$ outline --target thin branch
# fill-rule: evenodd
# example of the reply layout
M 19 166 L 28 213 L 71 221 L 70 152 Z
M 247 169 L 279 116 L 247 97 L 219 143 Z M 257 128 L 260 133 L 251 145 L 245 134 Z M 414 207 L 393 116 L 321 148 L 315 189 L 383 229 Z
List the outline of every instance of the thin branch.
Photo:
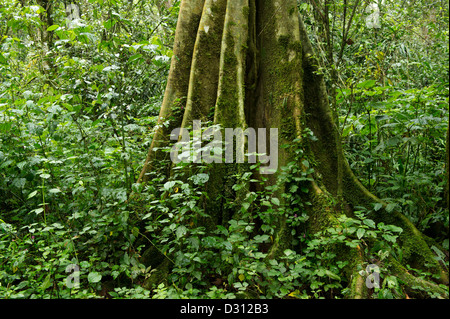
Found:
M 347 42 L 348 36 L 353 20 L 355 14 L 361 0 L 357 0 L 354 6 L 351 14 L 348 21 L 347 22 L 347 26 L 345 25 L 346 23 L 346 2 L 348 1 L 343 2 L 345 3 L 344 12 L 344 19 L 343 34 L 341 46 L 338 56 L 337 65 L 341 63 L 343 55 L 346 42 Z
M 315 1 L 316 0 L 311 0 L 312 3 L 314 7 L 320 15 L 323 21 L 325 21 L 324 13 L 322 12 L 320 8 Z

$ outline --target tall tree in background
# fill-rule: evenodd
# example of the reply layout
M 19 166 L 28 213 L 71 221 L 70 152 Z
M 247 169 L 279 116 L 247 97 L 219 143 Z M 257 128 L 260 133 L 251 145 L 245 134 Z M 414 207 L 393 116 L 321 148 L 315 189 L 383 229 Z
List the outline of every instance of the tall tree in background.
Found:
M 323 77 L 316 72 L 318 63 L 297 9 L 297 0 L 255 0 L 182 0 L 174 47 L 174 55 L 159 121 L 139 182 L 144 184 L 149 181 L 149 174 L 168 153 L 160 151 L 161 147 L 170 146 L 170 133 L 176 127 L 189 128 L 194 120 L 210 121 L 228 128 L 278 128 L 281 146 L 298 140 L 303 154 L 300 159 L 288 148 L 279 148 L 279 168 L 297 159 L 301 171 L 307 172 L 309 163 L 316 163 L 308 185 L 308 192 L 297 191 L 308 202 L 309 226 L 312 232 L 320 231 L 335 221 L 338 216 L 344 213 L 351 216 L 357 206 L 378 207 L 371 217 L 378 222 L 397 225 L 403 229 L 400 239 L 403 250 L 403 262 L 421 266 L 441 276 L 441 282 L 448 283 L 448 275 L 438 262 L 430 249 L 431 241 L 419 232 L 409 220 L 398 211 L 386 209 L 386 204 L 365 189 L 352 172 L 343 154 L 338 133 L 329 104 Z M 217 164 L 211 172 L 206 191 L 213 200 L 205 200 L 205 211 L 211 216 L 205 224 L 207 229 L 212 226 L 226 223 L 231 217 L 215 195 L 222 193 L 227 186 L 224 178 L 240 172 L 240 166 L 228 164 Z M 360 248 L 336 247 L 337 253 L 346 255 L 349 262 L 348 273 L 352 298 L 363 298 L 367 296 L 365 278 L 359 275 L 357 266 L 363 263 Z M 277 218 L 277 229 L 267 258 L 275 258 L 291 245 L 291 232 L 284 216 Z M 409 286 L 425 286 L 442 295 L 448 294 L 435 283 L 427 282 L 413 276 L 396 260 L 390 259 L 390 270 Z M 266 186 L 277 184 L 281 171 L 267 178 Z M 281 198 L 287 184 L 277 188 L 273 196 Z M 315 139 L 306 138 L 308 130 L 313 132 Z M 236 191 L 236 201 L 243 195 Z M 224 165 L 230 165 L 226 171 Z
M 45 11 L 40 14 L 43 24 L 41 28 L 41 38 L 42 42 L 46 43 L 47 47 L 51 47 L 53 42 L 53 33 L 52 31 L 48 31 L 47 28 L 53 25 L 53 5 L 54 5 L 53 1 L 47 0 L 38 0 L 37 2 L 39 6 L 41 6 Z

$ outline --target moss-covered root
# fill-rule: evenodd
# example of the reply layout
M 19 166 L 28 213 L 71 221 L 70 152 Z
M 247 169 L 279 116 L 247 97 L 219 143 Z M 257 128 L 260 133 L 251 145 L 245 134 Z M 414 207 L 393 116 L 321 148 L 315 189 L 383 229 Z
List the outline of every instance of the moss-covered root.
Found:
M 179 16 L 173 50 L 174 54 L 171 63 L 170 71 L 157 125 L 153 137 L 143 168 L 138 179 L 138 183 L 147 183 L 149 178 L 148 174 L 152 171 L 154 162 L 161 160 L 168 153 L 156 151 L 162 147 L 167 146 L 172 129 L 180 126 L 182 112 L 175 116 L 174 109 L 181 110 L 184 106 L 183 100 L 188 94 L 191 65 L 195 42 L 195 38 L 191 34 L 197 32 L 199 26 L 202 10 L 205 0 L 190 0 L 181 2 Z M 164 124 L 171 118 L 169 127 Z
M 441 283 L 448 285 L 449 281 L 448 271 L 443 268 L 436 258 L 435 254 L 427 243 L 423 234 L 409 221 L 407 217 L 400 213 L 394 211 L 389 217 L 394 217 L 393 224 L 397 225 L 403 229 L 403 233 L 400 237 L 401 244 L 403 252 L 403 258 L 412 265 L 422 268 L 424 268 L 439 275 Z M 389 220 L 386 216 L 384 219 Z
M 364 277 L 359 274 L 359 272 L 356 267 L 355 267 L 351 276 L 350 281 L 350 292 L 348 296 L 346 297 L 349 299 L 367 299 L 368 297 L 368 290 Z
M 349 299 L 368 299 L 369 291 L 366 282 L 365 277 L 360 274 L 361 267 L 364 263 L 364 259 L 361 250 L 358 245 L 358 248 L 353 248 L 345 247 L 348 251 L 347 255 L 350 262 L 348 266 L 350 276 L 349 285 L 350 292 L 346 297 Z
M 411 274 L 398 262 L 394 258 L 390 258 L 389 263 L 389 270 L 398 278 L 405 284 L 404 288 L 407 294 L 412 297 L 420 298 L 420 299 L 439 296 L 438 297 L 444 299 L 449 299 L 449 290 L 444 288 L 436 283 L 419 278 Z
M 291 244 L 292 240 L 291 231 L 287 225 L 285 216 L 280 218 L 277 224 L 277 230 L 275 234 L 274 239 L 266 258 L 268 260 L 275 259 L 279 257 L 284 255 L 284 250 L 291 248 Z
M 152 271 L 150 276 L 146 279 L 143 285 L 145 289 L 151 290 L 155 288 L 160 284 L 163 283 L 167 283 L 167 279 L 170 272 L 170 268 L 171 264 L 169 260 L 166 259 L 160 264 Z
M 344 197 L 352 206 L 363 206 L 371 208 L 374 203 L 378 203 L 382 205 L 381 209 L 373 213 L 372 217 L 376 222 L 399 226 L 403 231 L 399 237 L 399 244 L 402 250 L 404 263 L 408 263 L 414 267 L 424 269 L 440 275 L 442 284 L 448 284 L 449 280 L 448 271 L 444 269 L 436 259 L 435 253 L 431 250 L 426 238 L 414 225 L 407 217 L 400 212 L 394 210 L 390 212 L 386 211 L 387 203 L 379 199 L 371 193 L 360 183 L 351 170 L 347 161 L 343 161 L 345 186 Z
M 399 244 L 402 250 L 403 256 L 403 262 L 411 265 L 416 268 L 420 268 L 431 272 L 435 274 L 439 274 L 441 283 L 447 285 L 449 282 L 448 270 L 444 269 L 441 264 L 437 261 L 435 253 L 430 249 L 430 245 L 427 241 L 427 239 L 414 225 L 407 217 L 398 211 L 387 212 L 385 208 L 388 205 L 371 194 L 367 195 L 364 188 L 358 183 L 353 183 L 353 189 L 357 189 L 359 187 L 362 189 L 359 193 L 360 203 L 367 205 L 378 202 L 383 205 L 383 208 L 374 213 L 373 219 L 380 223 L 395 225 L 399 227 L 403 230 L 399 237 Z

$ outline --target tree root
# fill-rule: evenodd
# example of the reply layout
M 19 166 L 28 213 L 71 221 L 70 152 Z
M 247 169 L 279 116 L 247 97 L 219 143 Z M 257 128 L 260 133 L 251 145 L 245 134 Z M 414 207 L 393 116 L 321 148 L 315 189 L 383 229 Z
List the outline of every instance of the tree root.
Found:
M 449 291 L 443 287 L 431 281 L 416 277 L 410 273 L 397 261 L 391 257 L 388 260 L 388 265 L 386 270 L 382 270 L 383 272 L 388 271 L 390 275 L 394 276 L 399 279 L 402 288 L 408 299 L 409 298 L 416 298 L 421 299 L 432 298 L 449 299 Z M 369 273 L 362 275 L 358 267 L 355 267 L 350 278 L 350 282 L 349 286 L 350 290 L 347 296 L 348 299 L 367 299 L 370 295 L 370 290 L 374 287 L 368 286 L 368 282 L 375 286 L 375 284 L 368 280 Z M 381 285 L 381 281 L 376 284 Z
M 169 260 L 165 259 L 163 262 L 153 268 L 153 270 L 148 278 L 144 281 L 143 286 L 145 289 L 152 290 L 156 288 L 159 284 L 168 282 L 167 281 L 167 279 L 170 272 L 171 262 L 170 264 Z
M 347 298 L 350 299 L 367 299 L 368 295 L 368 289 L 364 277 L 360 275 L 359 270 L 358 272 L 356 267 L 351 276 L 350 285 L 350 292 Z
M 389 262 L 391 273 L 401 280 L 405 285 L 405 289 L 408 295 L 418 298 L 429 298 L 430 296 L 437 297 L 443 299 L 448 299 L 449 295 L 448 286 L 447 290 L 436 284 L 436 283 L 419 278 L 411 274 L 397 261 L 393 258 L 390 258 Z

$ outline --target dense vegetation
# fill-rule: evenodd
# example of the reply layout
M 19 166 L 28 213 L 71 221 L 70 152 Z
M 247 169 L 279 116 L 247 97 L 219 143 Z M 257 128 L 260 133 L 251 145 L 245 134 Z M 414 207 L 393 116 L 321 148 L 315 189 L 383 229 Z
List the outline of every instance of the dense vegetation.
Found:
M 163 164 L 152 172 L 151 181 L 144 189 L 136 182 L 143 165 L 157 120 L 169 70 L 179 6 L 179 1 L 80 0 L 73 6 L 80 9 L 80 19 L 73 19 L 74 14 L 63 1 L 0 0 L 0 298 L 177 298 L 181 297 L 232 298 L 240 297 L 299 298 L 344 298 L 348 292 L 346 279 L 342 271 L 348 262 L 328 248 L 337 243 L 359 248 L 366 262 L 380 266 L 381 284 L 371 290 L 373 298 L 407 298 L 412 292 L 403 288 L 401 279 L 382 271 L 389 255 L 401 261 L 403 252 L 396 243 L 401 228 L 376 222 L 366 216 L 371 212 L 361 206 L 354 218 L 342 216 L 337 225 L 319 233 L 302 232 L 294 234 L 299 252 L 285 249 L 283 258 L 266 262 L 266 244 L 272 240 L 273 214 L 289 214 L 288 222 L 300 229 L 307 218 L 296 194 L 309 173 L 299 174 L 299 163 L 294 161 L 283 167 L 282 181 L 293 184 L 282 200 L 297 204 L 299 209 L 286 212 L 279 199 L 270 196 L 277 187 L 254 191 L 239 205 L 222 193 L 229 210 L 242 211 L 239 220 L 231 219 L 228 227 L 218 226 L 214 236 L 206 236 L 203 227 L 193 227 L 206 214 L 199 203 L 206 194 L 203 185 L 209 180 L 208 166 L 197 165 L 188 176 L 182 164 L 167 181 Z M 388 203 L 387 211 L 399 210 L 434 240 L 436 257 L 448 271 L 448 238 L 449 212 L 446 200 L 446 138 L 449 112 L 448 101 L 449 85 L 448 2 L 405 1 L 393 0 L 380 3 L 380 28 L 368 28 L 368 3 L 357 1 L 299 1 L 298 10 L 303 16 L 314 47 L 320 53 L 321 71 L 325 74 L 330 100 L 339 124 L 344 151 L 353 170 L 367 188 Z M 154 259 L 173 265 L 168 280 L 153 287 L 147 278 L 154 276 Z M 232 190 L 238 191 L 251 177 L 257 165 L 230 181 Z M 80 269 L 79 285 L 71 288 L 66 285 L 73 264 Z M 433 275 L 409 265 L 409 272 L 432 281 Z M 139 203 L 128 201 L 132 192 L 141 194 Z M 301 149 L 293 143 L 293 151 L 302 160 Z M 430 292 L 421 290 L 419 296 L 440 297 Z M 313 171 L 314 164 L 303 160 L 302 165 Z M 262 229 L 265 235 L 253 235 L 255 227 Z

